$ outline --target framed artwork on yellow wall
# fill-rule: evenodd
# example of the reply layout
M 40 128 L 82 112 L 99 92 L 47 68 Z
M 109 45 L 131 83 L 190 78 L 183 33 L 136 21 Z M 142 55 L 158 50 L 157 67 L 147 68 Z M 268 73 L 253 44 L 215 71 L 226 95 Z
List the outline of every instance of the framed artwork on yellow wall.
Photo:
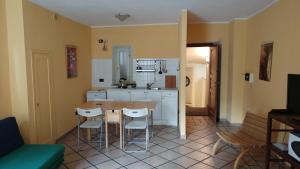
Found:
M 66 54 L 67 72 L 67 78 L 74 78 L 78 76 L 77 65 L 77 47 L 72 45 L 66 45 L 65 50 Z
M 269 43 L 266 43 L 261 45 L 260 56 L 260 61 L 259 74 L 259 78 L 260 80 L 269 81 L 271 80 L 271 70 L 272 66 L 273 48 L 273 42 Z

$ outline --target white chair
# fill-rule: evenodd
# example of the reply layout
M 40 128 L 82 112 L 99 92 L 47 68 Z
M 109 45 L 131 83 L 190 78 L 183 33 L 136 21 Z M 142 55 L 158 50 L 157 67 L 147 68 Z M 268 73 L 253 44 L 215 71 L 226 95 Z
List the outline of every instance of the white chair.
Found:
M 126 134 L 126 130 L 145 130 L 146 134 L 145 135 L 145 149 L 143 152 L 148 150 L 149 136 L 148 119 L 149 113 L 147 108 L 139 109 L 130 109 L 124 108 L 123 111 L 124 118 L 123 119 L 123 148 L 125 152 L 142 152 L 140 151 L 127 151 L 125 145 L 125 141 L 127 141 L 126 137 L 125 139 Z M 136 143 L 142 143 L 140 142 L 133 142 Z M 144 117 L 142 120 L 141 117 Z M 129 116 L 129 120 L 128 118 Z M 129 141 L 128 143 L 130 143 Z
M 153 121 L 153 114 L 154 112 L 149 110 L 150 116 L 152 116 L 148 119 L 148 123 L 150 128 L 151 133 L 150 131 L 151 135 L 151 140 L 154 136 Z M 148 99 L 137 99 L 133 101 L 142 102 L 151 102 L 154 100 Z
M 78 134 L 77 147 L 79 151 L 80 135 L 80 128 L 89 129 L 101 129 L 99 135 L 99 151 L 101 148 L 101 144 L 103 129 L 103 122 L 102 118 L 98 118 L 99 116 L 103 115 L 101 108 L 89 109 L 85 109 L 77 108 L 78 120 Z M 85 121 L 86 122 L 81 123 L 80 117 L 83 116 L 81 117 L 86 117 L 89 119 Z M 91 118 L 96 118 L 96 120 Z

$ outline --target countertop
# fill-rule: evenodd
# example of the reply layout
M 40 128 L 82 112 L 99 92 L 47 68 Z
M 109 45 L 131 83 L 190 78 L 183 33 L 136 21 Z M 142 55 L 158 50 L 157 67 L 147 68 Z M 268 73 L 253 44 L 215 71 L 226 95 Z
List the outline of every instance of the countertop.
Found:
M 90 90 L 93 91 L 99 91 L 114 90 L 140 90 L 155 91 L 178 91 L 178 89 L 176 88 L 163 88 L 161 86 L 159 90 L 155 90 L 154 88 L 154 90 L 148 89 L 145 87 L 128 88 L 124 89 L 122 88 L 112 87 L 109 87 L 105 88 L 94 88 Z

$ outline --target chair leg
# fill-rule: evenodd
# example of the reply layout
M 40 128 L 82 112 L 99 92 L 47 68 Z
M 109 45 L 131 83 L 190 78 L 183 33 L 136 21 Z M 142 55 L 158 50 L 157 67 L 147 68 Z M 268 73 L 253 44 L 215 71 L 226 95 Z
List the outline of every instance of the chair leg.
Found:
M 119 128 L 120 126 L 119 131 L 120 135 L 119 133 L 120 141 L 120 149 L 122 150 L 123 143 L 121 142 L 123 141 L 122 136 L 123 136 L 122 131 L 122 127 L 120 122 Z
M 218 147 L 221 142 L 221 138 L 219 138 L 215 144 L 214 144 L 212 152 L 212 155 L 215 155 Z
M 106 148 L 108 151 L 108 123 L 106 119 L 105 124 L 105 140 Z
M 101 150 L 102 142 L 103 129 L 103 125 L 101 123 L 101 128 L 99 142 L 99 152 Z
M 118 124 L 116 122 L 115 127 L 115 132 L 117 133 L 115 133 L 117 137 L 118 135 Z
M 245 149 L 242 148 L 240 153 L 236 159 L 234 163 L 234 169 L 238 169 L 238 167 L 239 163 L 242 158 L 249 150 L 249 148 Z
M 79 144 L 80 140 L 80 129 L 81 128 L 77 127 L 77 131 L 78 129 L 77 134 L 77 151 L 79 151 L 79 148 L 80 144 L 79 146 L 80 142 Z
M 126 135 L 125 131 L 125 127 L 123 125 L 123 129 L 122 134 L 123 135 L 122 140 L 123 138 L 122 145 L 122 150 L 125 150 L 125 133 Z
M 146 141 L 145 139 L 146 143 L 146 151 L 148 151 L 149 135 L 149 130 L 147 126 L 146 131 Z

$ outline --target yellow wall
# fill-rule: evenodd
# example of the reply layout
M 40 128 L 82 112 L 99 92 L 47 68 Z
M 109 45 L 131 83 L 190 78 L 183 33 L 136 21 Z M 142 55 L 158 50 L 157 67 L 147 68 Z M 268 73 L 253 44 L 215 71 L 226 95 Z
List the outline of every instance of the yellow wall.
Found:
M 248 32 L 246 65 L 246 71 L 254 73 L 255 80 L 252 85 L 247 84 L 245 90 L 245 110 L 253 112 L 266 114 L 270 109 L 279 108 L 286 108 L 287 80 L 287 73 L 293 73 L 300 74 L 300 59 L 299 50 L 300 28 L 300 9 L 299 11 L 300 1 L 296 0 L 285 0 L 278 2 L 263 12 L 248 20 Z M 274 41 L 271 81 L 269 82 L 258 80 L 259 71 L 260 47 L 262 43 Z
M 0 2 L 0 58 L 1 62 L 0 71 L 0 98 L 0 119 L 11 115 L 10 87 L 9 86 L 10 82 L 9 81 L 9 60 L 8 53 L 7 38 L 6 11 L 6 7 L 5 2 L 6 1 L 2 0 Z
M 222 45 L 221 72 L 221 93 L 220 114 L 220 118 L 227 118 L 228 92 L 228 74 L 229 44 L 229 25 L 227 24 L 212 24 L 202 23 L 200 24 L 190 24 L 188 25 L 187 38 L 187 43 L 199 43 L 216 42 L 220 42 Z
M 92 28 L 91 42 L 92 52 L 92 56 L 98 58 L 112 58 L 112 45 L 132 45 L 133 57 L 138 58 L 140 57 L 145 58 L 149 57 L 152 58 L 162 57 L 167 58 L 171 58 L 178 57 L 178 24 L 173 24 L 171 25 L 155 25 L 133 26 L 110 27 L 98 28 Z M 99 39 L 103 39 L 108 40 L 108 51 L 102 51 L 102 44 L 97 43 Z
M 229 79 L 228 91 L 228 95 L 227 120 L 233 123 L 239 123 L 243 120 L 245 112 L 243 105 L 244 99 L 244 88 L 245 82 L 244 78 L 245 70 L 245 63 L 247 43 L 247 20 L 235 20 L 230 23 L 229 33 L 230 37 L 229 62 L 228 81 Z
M 63 17 L 59 16 L 56 21 L 54 18 L 54 13 L 31 3 L 28 1 L 23 1 L 26 45 L 27 65 L 29 70 L 31 66 L 31 52 L 33 51 L 40 50 L 45 51 L 50 53 L 53 69 L 52 74 L 54 85 L 54 89 L 51 94 L 54 98 L 54 111 L 56 118 L 56 138 L 60 137 L 73 128 L 76 124 L 76 118 L 74 112 L 75 107 L 84 101 L 85 92 L 91 87 L 91 61 L 90 42 L 91 32 L 89 27 L 72 21 Z M 73 79 L 67 79 L 65 49 L 65 45 L 73 45 L 77 46 L 78 68 L 78 77 Z M 33 111 L 33 94 L 32 83 L 30 83 L 29 89 L 31 110 Z M 30 71 L 28 71 L 28 78 L 30 82 L 32 81 L 32 75 Z
M 7 31 L 7 40 L 9 60 L 9 66 L 10 88 L 11 99 L 12 111 L 12 115 L 16 117 L 23 137 L 26 142 L 31 142 L 32 139 L 30 133 L 31 124 L 29 120 L 29 111 L 30 113 L 28 102 L 28 85 L 26 61 L 25 43 L 23 17 L 23 11 L 22 0 L 16 0 L 12 1 L 10 0 L 6 0 L 6 9 Z

